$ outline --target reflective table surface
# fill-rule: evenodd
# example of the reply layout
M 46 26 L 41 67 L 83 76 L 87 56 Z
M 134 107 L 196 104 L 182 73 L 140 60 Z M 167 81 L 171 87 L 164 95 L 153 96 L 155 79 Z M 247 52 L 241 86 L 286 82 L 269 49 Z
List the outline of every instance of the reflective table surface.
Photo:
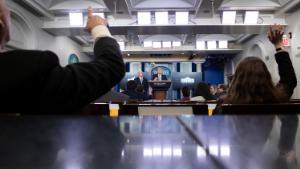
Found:
M 294 169 L 298 168 L 296 158 L 299 162 L 300 137 L 299 130 L 294 132 L 298 133 L 295 139 L 295 153 L 291 161 L 286 162 L 286 156 L 282 155 L 278 146 L 280 138 L 281 122 L 277 116 L 198 116 L 186 115 L 184 116 L 123 116 L 115 118 L 94 116 L 0 116 L 0 169 L 118 169 L 208 169 L 270 169 L 281 168 Z M 293 135 L 294 131 L 289 131 L 289 135 Z

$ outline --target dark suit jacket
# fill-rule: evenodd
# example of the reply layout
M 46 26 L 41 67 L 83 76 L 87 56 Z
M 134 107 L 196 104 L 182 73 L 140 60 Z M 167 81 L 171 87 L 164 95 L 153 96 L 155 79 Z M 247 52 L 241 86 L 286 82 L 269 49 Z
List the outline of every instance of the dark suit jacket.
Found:
M 18 50 L 2 53 L 0 55 L 0 112 L 42 113 L 51 113 L 62 112 L 64 113 L 76 111 L 87 104 L 95 100 L 108 91 L 122 79 L 125 73 L 123 59 L 117 42 L 111 38 L 105 37 L 99 39 L 95 44 L 94 51 L 95 59 L 88 63 L 79 63 L 73 64 L 63 67 L 59 64 L 59 60 L 56 54 L 49 51 L 40 51 Z
M 148 80 L 145 78 L 143 78 L 143 82 L 141 84 L 140 77 L 139 79 L 138 77 L 133 80 L 139 85 L 143 85 L 145 91 L 148 92 L 149 87 Z
M 140 93 L 133 90 L 127 90 L 121 93 L 125 94 L 129 96 L 131 100 L 146 100 L 146 99 L 143 93 Z
M 153 80 L 156 78 L 158 78 L 158 74 L 154 74 L 152 77 L 152 81 Z M 166 75 L 162 75 L 162 80 L 168 80 Z
M 125 94 L 118 92 L 114 91 L 111 91 L 107 92 L 107 93 L 96 100 L 95 103 L 100 103 L 115 102 L 119 103 L 120 102 L 128 101 L 130 97 Z

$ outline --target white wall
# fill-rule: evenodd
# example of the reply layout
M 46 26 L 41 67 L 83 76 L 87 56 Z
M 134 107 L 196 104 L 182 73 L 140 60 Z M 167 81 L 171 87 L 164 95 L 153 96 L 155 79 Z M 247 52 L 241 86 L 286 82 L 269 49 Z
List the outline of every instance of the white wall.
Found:
M 269 70 L 270 71 L 274 82 L 277 83 L 279 79 L 278 72 L 278 70 L 274 55 L 275 53 L 275 48 L 269 41 L 267 37 L 267 35 L 261 34 L 262 35 L 258 35 L 245 44 L 243 46 L 244 51 L 242 52 L 233 59 L 234 64 L 236 65 L 243 59 L 247 57 L 253 56 L 258 57 L 263 60 L 266 64 Z
M 13 18 L 12 17 L 13 22 L 11 31 L 12 37 L 10 44 L 14 46 L 18 48 L 31 49 L 46 50 L 50 50 L 56 53 L 59 57 L 60 62 L 64 67 L 68 63 L 68 59 L 69 55 L 74 53 L 78 56 L 80 61 L 88 61 L 91 59 L 82 52 L 82 47 L 67 37 L 56 37 L 49 34 L 40 28 L 43 26 L 43 22 L 38 18 L 27 11 L 18 5 L 11 1 L 7 1 L 8 5 L 12 12 Z M 22 27 L 29 28 L 25 31 L 20 30 L 17 25 L 21 25 Z M 23 42 L 23 44 L 16 46 L 14 42 Z M 24 35 L 22 36 L 15 36 L 21 33 Z
M 292 57 L 292 59 L 297 77 L 298 83 L 297 87 L 295 91 L 295 98 L 300 98 L 300 17 L 299 19 L 300 14 L 300 10 L 298 10 L 298 11 L 291 15 L 287 17 L 287 24 L 289 25 L 287 29 L 287 32 L 292 32 L 293 37 L 292 38 L 291 42 L 291 46 L 289 49 L 289 51 Z

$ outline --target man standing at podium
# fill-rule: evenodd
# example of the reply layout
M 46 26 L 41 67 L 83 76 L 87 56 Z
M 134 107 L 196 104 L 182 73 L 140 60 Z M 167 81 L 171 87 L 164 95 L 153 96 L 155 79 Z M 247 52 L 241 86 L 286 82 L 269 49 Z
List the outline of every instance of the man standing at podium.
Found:
M 148 93 L 149 87 L 148 80 L 143 76 L 143 72 L 141 71 L 142 70 L 138 71 L 138 77 L 133 80 L 139 85 L 142 85 L 144 88 L 144 92 L 145 90 L 147 94 Z
M 157 81 L 168 80 L 166 75 L 163 75 L 163 69 L 162 68 L 158 68 L 157 70 L 157 74 L 154 74 L 152 78 L 152 80 Z

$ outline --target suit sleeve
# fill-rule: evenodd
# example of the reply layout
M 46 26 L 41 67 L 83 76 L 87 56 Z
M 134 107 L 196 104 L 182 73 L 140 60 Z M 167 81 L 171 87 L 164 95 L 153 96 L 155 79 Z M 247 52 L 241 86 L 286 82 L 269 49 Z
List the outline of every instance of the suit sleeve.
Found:
M 275 54 L 275 59 L 278 65 L 280 80 L 278 84 L 283 91 L 289 98 L 292 96 L 294 89 L 297 85 L 297 80 L 293 66 L 288 52 L 281 50 Z
M 88 63 L 80 63 L 69 65 L 64 68 L 59 65 L 52 69 L 47 76 L 41 98 L 44 101 L 40 104 L 44 107 L 49 107 L 49 109 L 44 111 L 65 111 L 63 113 L 75 111 L 96 99 L 107 92 L 122 79 L 125 73 L 124 63 L 117 42 L 113 39 L 109 37 L 102 37 L 95 43 L 94 50 L 95 59 Z
M 297 85 L 297 81 L 294 69 L 288 52 L 281 50 L 283 51 L 280 51 L 275 54 L 275 58 L 278 65 L 280 80 L 277 86 L 281 89 L 283 93 L 285 93 L 288 98 L 289 99 L 293 94 L 294 89 Z M 279 120 L 280 119 L 282 124 L 281 124 L 279 145 L 279 150 L 284 153 L 288 152 L 293 149 L 294 144 L 298 126 L 298 116 L 296 115 L 289 115 L 287 116 L 279 116 Z

